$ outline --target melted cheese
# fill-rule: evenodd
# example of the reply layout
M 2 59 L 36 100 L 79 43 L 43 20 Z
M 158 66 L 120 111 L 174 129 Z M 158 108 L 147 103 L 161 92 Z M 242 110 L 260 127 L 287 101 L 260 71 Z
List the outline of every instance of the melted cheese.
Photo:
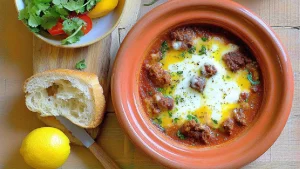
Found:
M 195 54 L 191 54 L 186 51 L 180 51 L 172 49 L 167 52 L 165 57 L 161 61 L 163 68 L 171 73 L 172 81 L 170 87 L 164 88 L 162 93 L 175 99 L 175 106 L 173 110 L 168 112 L 164 112 L 158 117 L 162 120 L 161 127 L 169 127 L 176 123 L 180 125 L 192 117 L 197 119 L 200 123 L 205 123 L 215 128 L 219 128 L 220 124 L 230 117 L 233 109 L 239 107 L 238 101 L 240 93 L 245 91 L 249 92 L 251 84 L 247 79 L 248 72 L 245 70 L 241 70 L 235 73 L 233 73 L 227 69 L 225 64 L 222 59 L 222 56 L 227 53 L 237 50 L 238 46 L 231 44 L 225 44 L 222 39 L 216 37 L 204 42 L 200 38 L 193 41 L 196 48 Z M 214 65 L 217 70 L 217 74 L 207 80 L 206 86 L 202 94 L 190 87 L 190 81 L 193 76 L 199 76 L 204 64 Z M 200 52 L 204 45 L 206 49 L 206 55 Z M 179 44 L 173 44 L 176 48 Z

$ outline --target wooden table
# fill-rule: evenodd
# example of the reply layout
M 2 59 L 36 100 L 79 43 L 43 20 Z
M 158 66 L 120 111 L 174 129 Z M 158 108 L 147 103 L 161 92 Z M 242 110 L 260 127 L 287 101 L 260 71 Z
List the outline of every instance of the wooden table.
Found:
M 34 38 L 17 19 L 17 15 L 12 0 L 0 0 L 0 84 L 0 168 L 11 169 L 25 169 L 30 167 L 26 165 L 19 153 L 20 145 L 24 136 L 34 129 L 45 125 L 39 121 L 34 113 L 28 111 L 24 103 L 24 95 L 22 91 L 22 85 L 24 80 L 32 75 L 32 46 Z M 300 0 L 234 0 L 247 7 L 256 13 L 267 23 L 272 26 L 286 47 L 290 56 L 293 67 L 295 79 L 295 94 L 293 106 L 291 114 L 287 124 L 284 130 L 279 138 L 271 148 L 263 155 L 245 168 L 300 168 L 300 71 L 300 60 L 299 56 L 300 50 Z M 114 113 L 107 113 L 104 123 L 101 126 L 101 132 L 98 141 L 108 153 L 112 157 L 117 161 L 122 168 L 134 169 L 163 168 L 163 167 L 136 148 L 125 135 L 119 126 Z M 142 4 L 152 0 L 130 0 L 129 6 L 126 11 L 126 15 L 131 15 L 130 20 L 126 19 L 121 22 L 119 26 L 112 34 L 111 60 L 113 60 L 120 44 L 136 20 L 156 6 L 167 1 L 165 0 L 160 0 L 157 4 L 145 8 Z M 83 147 L 73 146 L 71 155 L 63 167 L 63 169 L 97 169 L 102 167 L 90 152 Z

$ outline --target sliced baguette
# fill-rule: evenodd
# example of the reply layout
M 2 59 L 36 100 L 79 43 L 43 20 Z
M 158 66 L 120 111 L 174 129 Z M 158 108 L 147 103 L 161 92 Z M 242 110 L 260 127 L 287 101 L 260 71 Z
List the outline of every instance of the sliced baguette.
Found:
M 37 74 L 26 80 L 24 86 L 24 91 L 26 94 L 26 105 L 30 111 L 39 113 L 40 117 L 57 116 L 63 116 L 65 117 L 75 124 L 83 128 L 96 128 L 101 122 L 104 115 L 105 103 L 105 99 L 101 85 L 99 84 L 98 77 L 94 74 L 79 71 L 63 69 L 58 69 L 56 70 L 52 70 Z

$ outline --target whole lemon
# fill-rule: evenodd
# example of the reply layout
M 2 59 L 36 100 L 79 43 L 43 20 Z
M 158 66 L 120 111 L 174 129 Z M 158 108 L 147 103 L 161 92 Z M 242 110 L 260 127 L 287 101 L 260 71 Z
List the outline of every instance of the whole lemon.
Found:
M 106 15 L 114 9 L 118 4 L 118 0 L 101 0 L 100 2 L 96 4 L 96 5 L 88 14 L 88 16 L 92 18 L 96 18 L 101 17 Z
M 63 165 L 67 159 L 70 153 L 70 142 L 67 136 L 61 131 L 55 128 L 49 127 L 43 127 L 34 130 L 28 134 L 24 140 L 23 140 L 21 148 L 20 147 L 20 152 L 24 159 L 27 164 L 34 168 L 39 169 L 55 169 Z

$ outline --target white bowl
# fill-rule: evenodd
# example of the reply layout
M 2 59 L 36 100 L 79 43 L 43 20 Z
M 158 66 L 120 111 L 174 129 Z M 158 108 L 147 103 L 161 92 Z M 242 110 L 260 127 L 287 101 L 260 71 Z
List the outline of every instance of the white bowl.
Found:
M 66 48 L 75 48 L 87 46 L 99 41 L 104 38 L 108 35 L 115 29 L 119 22 L 121 18 L 126 1 L 127 0 L 119 0 L 118 6 L 116 7 L 114 11 L 103 17 L 99 18 L 93 19 L 93 27 L 91 31 L 79 39 L 81 40 L 73 44 L 66 45 L 62 45 L 61 43 L 61 39 L 60 39 L 56 37 L 56 38 L 47 33 L 34 33 L 37 37 L 49 44 L 53 45 L 54 46 Z M 23 1 L 24 0 L 15 0 L 15 5 L 16 7 L 18 12 L 23 9 L 24 9 L 25 5 Z

